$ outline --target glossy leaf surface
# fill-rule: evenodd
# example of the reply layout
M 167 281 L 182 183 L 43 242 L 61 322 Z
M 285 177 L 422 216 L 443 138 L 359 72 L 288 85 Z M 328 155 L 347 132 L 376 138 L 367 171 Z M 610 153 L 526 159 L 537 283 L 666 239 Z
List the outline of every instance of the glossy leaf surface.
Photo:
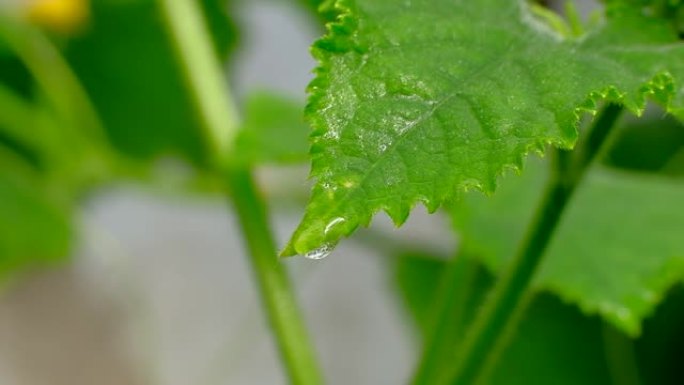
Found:
M 478 1 L 422 0 L 399 2 L 392 0 L 342 0 L 336 4 L 343 14 L 329 28 L 328 34 L 314 45 L 314 54 L 321 62 L 310 88 L 311 95 L 307 114 L 313 126 L 312 175 L 316 181 L 306 213 L 283 255 L 303 254 L 324 244 L 334 244 L 361 225 L 367 225 L 377 211 L 385 210 L 397 225 L 403 223 L 413 206 L 421 201 L 432 211 L 467 187 L 493 192 L 497 178 L 508 168 L 520 168 L 528 151 L 542 151 L 547 144 L 571 148 L 577 139 L 576 125 L 580 111 L 594 111 L 596 100 L 607 98 L 624 104 L 630 110 L 639 114 L 649 96 L 681 116 L 684 98 L 677 80 L 684 78 L 684 48 L 673 29 L 661 20 L 648 17 L 631 7 L 611 6 L 604 23 L 579 39 L 563 38 L 533 16 L 523 1 L 495 0 Z

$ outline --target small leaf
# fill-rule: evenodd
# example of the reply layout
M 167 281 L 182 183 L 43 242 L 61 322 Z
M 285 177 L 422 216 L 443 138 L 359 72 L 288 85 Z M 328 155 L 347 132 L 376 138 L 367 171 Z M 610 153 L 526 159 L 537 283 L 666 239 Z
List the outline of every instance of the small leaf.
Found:
M 245 121 L 237 139 L 236 148 L 238 158 L 243 162 L 250 164 L 303 162 L 308 157 L 308 136 L 309 130 L 302 114 L 300 104 L 285 97 L 262 92 L 250 95 L 246 103 L 245 112 Z
M 312 125 L 312 176 L 316 181 L 305 216 L 282 255 L 302 254 L 325 243 L 335 243 L 361 225 L 367 226 L 375 213 L 382 209 L 400 226 L 416 203 L 423 202 L 431 212 L 466 188 L 475 188 L 492 193 L 497 177 L 508 168 L 521 168 L 526 153 L 543 150 L 547 144 L 571 149 L 577 138 L 576 124 L 582 111 L 594 111 L 598 100 L 606 98 L 624 104 L 630 111 L 641 113 L 647 96 L 664 105 L 670 111 L 684 116 L 684 94 L 677 82 L 684 78 L 684 47 L 672 29 L 662 20 L 645 16 L 631 8 L 611 8 L 604 23 L 579 39 L 564 39 L 531 15 L 523 1 L 497 0 L 476 1 L 456 0 L 339 0 L 336 6 L 343 11 L 336 23 L 330 24 L 328 34 L 316 43 L 312 51 L 321 64 L 310 87 L 311 94 L 307 112 Z
M 535 287 L 552 291 L 567 301 L 575 303 L 587 313 L 597 313 L 623 331 L 634 336 L 639 334 L 643 318 L 650 314 L 671 286 L 684 278 L 684 238 L 677 229 L 684 228 L 684 212 L 677 209 L 684 193 L 684 181 L 659 176 L 611 171 L 598 166 L 588 174 L 569 205 L 550 244 L 534 283 Z M 493 271 L 497 271 L 514 255 L 534 212 L 545 178 L 545 167 L 533 162 L 521 178 L 507 178 L 493 198 L 470 194 L 454 205 L 452 212 L 456 226 L 462 233 L 464 247 L 469 254 L 477 255 Z

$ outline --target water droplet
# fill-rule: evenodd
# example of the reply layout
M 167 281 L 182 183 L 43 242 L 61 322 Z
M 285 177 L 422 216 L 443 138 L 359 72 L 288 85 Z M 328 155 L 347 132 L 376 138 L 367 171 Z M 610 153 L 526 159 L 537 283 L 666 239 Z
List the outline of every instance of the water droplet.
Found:
M 305 258 L 313 260 L 319 260 L 324 258 L 331 254 L 335 247 L 335 245 L 331 243 L 326 243 L 321 246 L 304 254 Z
M 347 220 L 346 219 L 342 217 L 337 217 L 327 224 L 324 230 L 324 234 L 328 234 L 331 229 L 338 224 L 343 222 Z

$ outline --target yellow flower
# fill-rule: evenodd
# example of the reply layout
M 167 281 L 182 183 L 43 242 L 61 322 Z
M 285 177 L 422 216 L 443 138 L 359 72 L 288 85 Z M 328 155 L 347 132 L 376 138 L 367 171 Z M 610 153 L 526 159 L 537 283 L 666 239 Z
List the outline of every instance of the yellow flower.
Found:
M 76 32 L 84 26 L 89 16 L 89 5 L 88 0 L 31 0 L 26 10 L 28 19 L 33 23 L 41 26 L 54 32 L 67 35 Z

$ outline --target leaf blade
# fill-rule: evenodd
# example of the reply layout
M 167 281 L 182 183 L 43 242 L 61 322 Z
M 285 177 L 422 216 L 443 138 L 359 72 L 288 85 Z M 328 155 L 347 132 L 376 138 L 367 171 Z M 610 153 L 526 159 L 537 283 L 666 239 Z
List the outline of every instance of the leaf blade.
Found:
M 321 63 L 310 86 L 310 100 L 306 112 L 312 124 L 312 175 L 316 180 L 305 216 L 282 255 L 303 254 L 326 243 L 334 244 L 360 226 L 367 226 L 376 212 L 383 210 L 400 226 L 416 203 L 423 203 L 431 212 L 464 189 L 475 188 L 492 193 L 497 179 L 507 168 L 520 169 L 528 152 L 542 152 L 547 144 L 571 149 L 577 137 L 576 125 L 581 111 L 594 112 L 599 99 L 619 101 L 636 114 L 642 113 L 647 95 L 682 117 L 684 98 L 673 80 L 684 75 L 684 48 L 669 27 L 626 9 L 612 9 L 607 23 L 579 40 L 564 39 L 533 18 L 521 2 L 490 0 L 484 2 L 450 1 L 418 1 L 399 3 L 392 1 L 342 0 L 337 5 L 343 11 L 337 22 L 329 26 L 329 33 L 314 45 L 314 54 Z
M 569 302 L 577 304 L 585 313 L 599 314 L 627 334 L 635 336 L 640 333 L 642 320 L 651 313 L 671 286 L 684 278 L 684 242 L 674 229 L 684 226 L 684 213 L 673 209 L 684 191 L 684 185 L 680 180 L 651 175 L 611 171 L 600 166 L 589 172 L 570 204 L 547 251 L 533 284 L 536 289 L 551 291 Z M 461 232 L 467 252 L 478 257 L 492 271 L 499 271 L 514 253 L 524 234 L 524 224 L 530 220 L 546 174 L 544 165 L 532 162 L 521 178 L 509 178 L 496 195 L 489 198 L 470 194 L 461 201 L 454 204 L 451 210 L 455 225 Z

